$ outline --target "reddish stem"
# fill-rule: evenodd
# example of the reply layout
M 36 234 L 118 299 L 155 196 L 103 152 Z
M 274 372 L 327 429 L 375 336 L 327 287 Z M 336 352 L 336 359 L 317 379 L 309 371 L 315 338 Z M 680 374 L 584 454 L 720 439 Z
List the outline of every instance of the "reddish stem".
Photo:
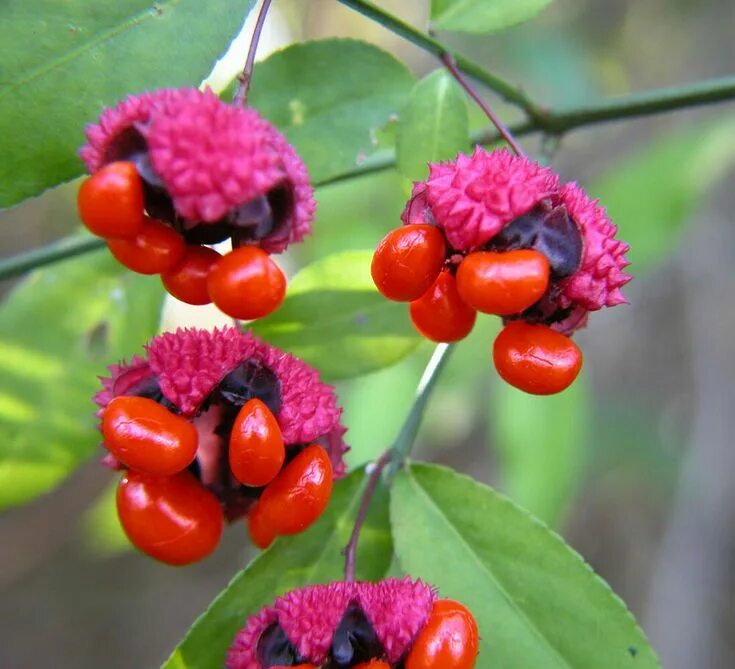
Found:
M 238 77 L 239 83 L 234 96 L 233 100 L 235 104 L 245 105 L 252 78 L 254 64 L 257 48 L 267 13 L 272 0 L 263 0 L 255 25 L 246 60 L 243 70 Z
M 440 57 L 447 69 L 468 94 L 476 102 L 486 115 L 508 145 L 512 149 L 516 155 L 523 156 L 525 153 L 510 131 L 489 106 L 481 97 L 458 67 L 453 56 L 449 53 L 445 53 Z
M 353 530 L 348 543 L 343 552 L 345 556 L 345 565 L 344 576 L 346 582 L 355 581 L 356 559 L 357 546 L 360 532 L 366 518 L 371 501 L 381 475 L 386 465 L 390 462 L 392 455 L 392 449 L 387 449 L 380 457 L 375 464 L 373 470 L 370 474 L 356 518 Z

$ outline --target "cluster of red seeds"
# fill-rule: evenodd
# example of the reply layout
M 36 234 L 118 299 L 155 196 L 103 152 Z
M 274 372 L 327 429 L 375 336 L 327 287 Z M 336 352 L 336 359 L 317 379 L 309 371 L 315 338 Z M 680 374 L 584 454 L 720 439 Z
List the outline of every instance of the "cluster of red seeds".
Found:
M 137 548 L 160 561 L 182 566 L 203 558 L 217 547 L 225 521 L 247 516 L 252 542 L 265 549 L 277 536 L 297 534 L 319 519 L 331 496 L 333 479 L 343 474 L 340 416 L 331 387 L 320 383 L 315 372 L 299 361 L 233 328 L 214 332 L 191 330 L 164 335 L 151 341 L 152 361 L 137 359 L 129 365 L 114 366 L 112 377 L 104 381 L 105 389 L 97 397 L 107 464 L 124 472 L 117 491 L 117 512 L 126 534 Z
M 215 495 L 204 488 L 188 470 L 198 451 L 198 432 L 192 423 L 151 399 L 132 396 L 120 396 L 111 401 L 102 414 L 102 430 L 106 446 L 112 455 L 127 468 L 118 486 L 117 505 L 120 521 L 132 543 L 144 552 L 166 563 L 181 565 L 202 559 L 216 548 L 223 529 L 223 511 Z M 251 536 L 256 545 L 264 549 L 279 535 L 295 534 L 309 527 L 326 508 L 332 491 L 333 475 L 330 460 L 323 448 L 315 444 L 309 445 L 284 467 L 285 453 L 284 441 L 276 419 L 264 403 L 254 398 L 245 403 L 237 415 L 229 439 L 228 457 L 231 474 L 244 486 L 264 488 L 248 519 Z
M 432 177 L 425 183 L 417 183 L 403 216 L 405 225 L 388 233 L 375 250 L 371 269 L 374 282 L 385 298 L 409 302 L 410 317 L 417 331 L 434 342 L 456 342 L 472 331 L 478 312 L 500 316 L 506 324 L 494 342 L 493 357 L 497 371 L 505 381 L 531 394 L 552 394 L 564 390 L 574 381 L 582 366 L 582 353 L 568 335 L 585 322 L 588 311 L 623 301 L 619 288 L 630 278 L 623 274 L 625 245 L 612 238 L 615 230 L 595 204 L 584 200 L 575 219 L 571 210 L 581 199 L 576 186 L 559 189 L 556 176 L 525 159 L 509 156 L 506 151 L 488 154 L 479 148 L 472 158 L 460 157 L 454 163 L 432 166 Z M 527 174 L 530 185 L 523 183 Z
M 548 259 L 541 253 L 530 248 L 503 252 L 476 251 L 463 257 L 446 259 L 447 246 L 442 233 L 437 227 L 424 224 L 402 226 L 390 232 L 377 247 L 372 264 L 372 276 L 380 292 L 389 299 L 410 302 L 409 311 L 413 324 L 422 335 L 435 342 L 455 342 L 467 336 L 473 328 L 478 312 L 506 317 L 519 314 L 537 302 L 548 289 L 550 271 Z M 571 339 L 545 325 L 512 320 L 503 329 L 493 345 L 493 356 L 498 373 L 509 383 L 530 393 L 549 394 L 562 391 L 574 381 L 582 366 L 582 352 Z
M 479 649 L 479 634 L 475 617 L 462 603 L 449 599 L 437 599 L 434 590 L 422 582 L 404 578 L 376 582 L 342 582 L 311 586 L 287 593 L 252 617 L 238 634 L 228 654 L 227 669 L 318 669 L 322 667 L 350 669 L 473 669 Z
M 81 220 L 92 233 L 106 239 L 110 251 L 121 264 L 135 272 L 148 275 L 159 274 L 167 291 L 181 301 L 195 305 L 213 303 L 232 318 L 247 320 L 260 318 L 274 311 L 282 303 L 286 290 L 286 277 L 267 252 L 256 246 L 242 246 L 224 255 L 207 246 L 186 243 L 184 237 L 167 222 L 145 214 L 143 182 L 133 162 L 117 161 L 106 165 L 85 180 L 78 191 L 78 207 Z

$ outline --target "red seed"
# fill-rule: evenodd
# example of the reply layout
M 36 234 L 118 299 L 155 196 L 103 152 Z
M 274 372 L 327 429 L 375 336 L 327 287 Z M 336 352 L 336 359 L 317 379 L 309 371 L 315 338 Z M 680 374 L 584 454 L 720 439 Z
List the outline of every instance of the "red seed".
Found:
M 454 342 L 462 339 L 470 333 L 476 320 L 476 311 L 464 302 L 457 291 L 455 279 L 448 270 L 443 270 L 438 276 L 432 287 L 420 298 L 411 302 L 409 309 L 411 319 L 417 331 L 425 337 L 436 342 Z
M 185 243 L 181 235 L 168 225 L 160 221 L 146 217 L 142 227 L 134 237 L 127 239 L 108 239 L 108 246 L 112 254 L 122 265 L 135 272 L 146 275 L 159 274 L 170 271 L 183 259 L 185 252 Z
M 528 393 L 540 395 L 554 394 L 563 391 L 575 380 L 582 366 L 582 352 L 570 338 L 544 325 L 533 325 L 518 320 L 507 324 L 496 338 L 493 348 L 493 359 L 499 375 L 508 383 Z
M 473 669 L 479 649 L 479 635 L 476 621 L 470 611 L 460 603 L 449 599 L 441 599 L 434 603 L 429 619 L 420 632 L 406 660 L 405 669 Z
M 457 271 L 457 288 L 460 295 L 467 304 L 484 313 L 499 315 L 509 315 L 519 313 L 536 303 L 545 293 L 549 283 L 550 267 L 546 256 L 534 250 L 520 249 L 500 253 L 487 251 L 471 253 L 462 260 Z
M 185 565 L 202 559 L 214 551 L 219 542 L 223 527 L 223 513 L 215 496 L 201 485 L 188 470 L 169 477 L 154 476 L 130 470 L 123 475 L 117 490 L 117 510 L 122 527 L 130 540 L 139 550 L 160 561 L 177 566 Z
M 393 230 L 386 235 L 376 248 L 371 265 L 371 273 L 375 284 L 380 292 L 389 299 L 399 301 L 410 301 L 419 298 L 431 287 L 439 273 L 445 260 L 446 246 L 443 235 L 437 227 L 430 225 L 406 225 Z
M 260 399 L 251 399 L 242 406 L 234 422 L 229 441 L 229 462 L 232 473 L 244 485 L 255 487 L 265 486 L 273 480 L 281 469 L 285 458 L 285 446 L 278 422 L 266 405 Z
M 116 458 L 126 466 L 139 471 L 157 475 L 169 475 L 177 473 L 190 465 L 195 457 L 198 445 L 197 429 L 188 420 L 171 412 L 159 403 L 147 398 L 131 396 L 117 396 L 106 406 L 102 418 L 102 431 L 106 447 Z
M 106 238 L 130 238 L 137 234 L 144 222 L 144 202 L 142 181 L 133 162 L 113 162 L 103 167 L 82 182 L 78 192 L 77 201 L 79 214 L 83 223 L 93 234 Z
M 207 284 L 210 297 L 217 307 L 227 315 L 240 320 L 250 320 L 264 317 L 278 308 L 284 299 L 286 290 L 286 278 L 278 266 L 264 250 L 253 246 L 242 246 L 225 255 L 215 263 L 209 274 Z

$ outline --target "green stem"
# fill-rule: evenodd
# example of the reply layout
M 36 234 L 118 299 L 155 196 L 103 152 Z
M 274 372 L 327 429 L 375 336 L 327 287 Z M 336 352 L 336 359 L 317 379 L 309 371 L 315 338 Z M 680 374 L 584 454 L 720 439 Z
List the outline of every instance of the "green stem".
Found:
M 414 402 L 394 443 L 378 458 L 370 472 L 350 538 L 342 553 L 345 557 L 344 581 L 355 581 L 357 548 L 361 530 L 366 518 L 373 495 L 385 471 L 385 482 L 389 484 L 398 469 L 402 466 L 412 449 L 429 399 L 453 348 L 452 344 L 438 344 L 425 368 L 418 385 Z
M 544 130 L 551 133 L 559 134 L 575 128 L 599 123 L 649 115 L 676 110 L 688 107 L 699 106 L 732 100 L 735 96 L 735 76 L 730 76 L 696 82 L 692 84 L 662 88 L 608 99 L 589 105 L 546 112 L 542 117 L 529 124 L 529 130 Z
M 367 482 L 349 541 L 343 551 L 345 558 L 345 566 L 344 573 L 346 582 L 355 580 L 357 547 L 361 530 L 366 518 L 372 498 L 385 471 L 386 484 L 390 482 L 397 470 L 402 466 L 412 449 L 429 399 L 453 348 L 453 344 L 438 344 L 425 368 L 418 385 L 414 402 L 394 443 L 378 458 L 369 474 Z
M 74 235 L 56 241 L 50 244 L 0 260 L 0 280 L 7 279 L 31 270 L 68 258 L 101 248 L 105 245 L 105 241 L 97 237 Z
M 409 455 L 413 447 L 428 402 L 444 367 L 454 347 L 452 344 L 439 344 L 435 349 L 423 373 L 418 385 L 414 402 L 404 423 L 398 435 L 391 448 L 392 455 L 388 470 L 388 476 L 392 477 Z
M 536 118 L 544 112 L 519 88 L 488 71 L 473 61 L 453 51 L 440 42 L 366 0 L 338 0 L 343 4 L 362 14 L 368 18 L 381 24 L 389 30 L 440 59 L 446 54 L 450 55 L 460 70 L 484 84 L 507 101 L 521 108 L 532 118 Z

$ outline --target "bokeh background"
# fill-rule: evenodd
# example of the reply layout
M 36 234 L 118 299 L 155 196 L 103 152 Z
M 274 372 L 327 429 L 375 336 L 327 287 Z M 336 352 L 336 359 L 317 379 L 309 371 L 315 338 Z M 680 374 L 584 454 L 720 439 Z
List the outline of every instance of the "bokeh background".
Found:
M 607 205 L 633 249 L 628 306 L 592 316 L 589 328 L 577 336 L 586 356 L 584 377 L 561 397 L 529 398 L 498 383 L 488 356 L 495 326 L 487 317 L 456 353 L 431 403 L 416 456 L 447 463 L 499 488 L 554 526 L 619 593 L 639 619 L 667 669 L 735 667 L 735 447 L 735 188 L 735 105 L 722 105 L 576 130 L 547 155 L 564 178 L 578 180 Z M 38 666 L 77 669 L 104 666 L 110 669 L 158 666 L 199 613 L 251 556 L 244 527 L 231 527 L 219 551 L 205 562 L 183 570 L 163 567 L 130 551 L 114 519 L 110 473 L 93 459 L 50 494 L 0 516 L 0 667 L 15 669 Z M 610 95 L 731 74 L 735 65 L 735 4 L 730 0 L 615 0 L 557 0 L 534 21 L 495 36 L 441 36 L 490 69 L 522 85 L 536 99 L 552 105 L 575 105 Z M 409 185 L 392 170 L 320 189 L 316 235 L 284 261 L 289 271 L 335 250 L 371 248 L 397 221 Z M 358 465 L 383 450 L 396 433 L 430 349 L 427 345 L 395 367 L 340 385 L 352 447 L 350 462 Z M 392 51 L 420 76 L 437 66 L 434 59 L 331 0 L 277 0 L 266 28 L 261 54 L 293 41 L 345 34 L 365 39 Z M 73 183 L 0 214 L 0 245 L 2 257 L 46 243 L 76 230 Z M 428 9 L 424 1 L 385 0 L 378 3 L 416 25 L 427 27 Z M 163 325 L 220 320 L 214 312 L 166 304 Z M 487 94 L 506 121 L 518 114 Z M 532 154 L 543 149 L 539 137 L 522 140 Z M 214 81 L 227 80 L 232 61 L 220 66 Z M 483 128 L 483 116 L 470 107 L 473 128 Z M 235 49 L 244 54 L 248 29 Z M 38 313 L 38 327 L 55 327 Z M 7 280 L 0 288 L 4 294 L 14 286 Z

